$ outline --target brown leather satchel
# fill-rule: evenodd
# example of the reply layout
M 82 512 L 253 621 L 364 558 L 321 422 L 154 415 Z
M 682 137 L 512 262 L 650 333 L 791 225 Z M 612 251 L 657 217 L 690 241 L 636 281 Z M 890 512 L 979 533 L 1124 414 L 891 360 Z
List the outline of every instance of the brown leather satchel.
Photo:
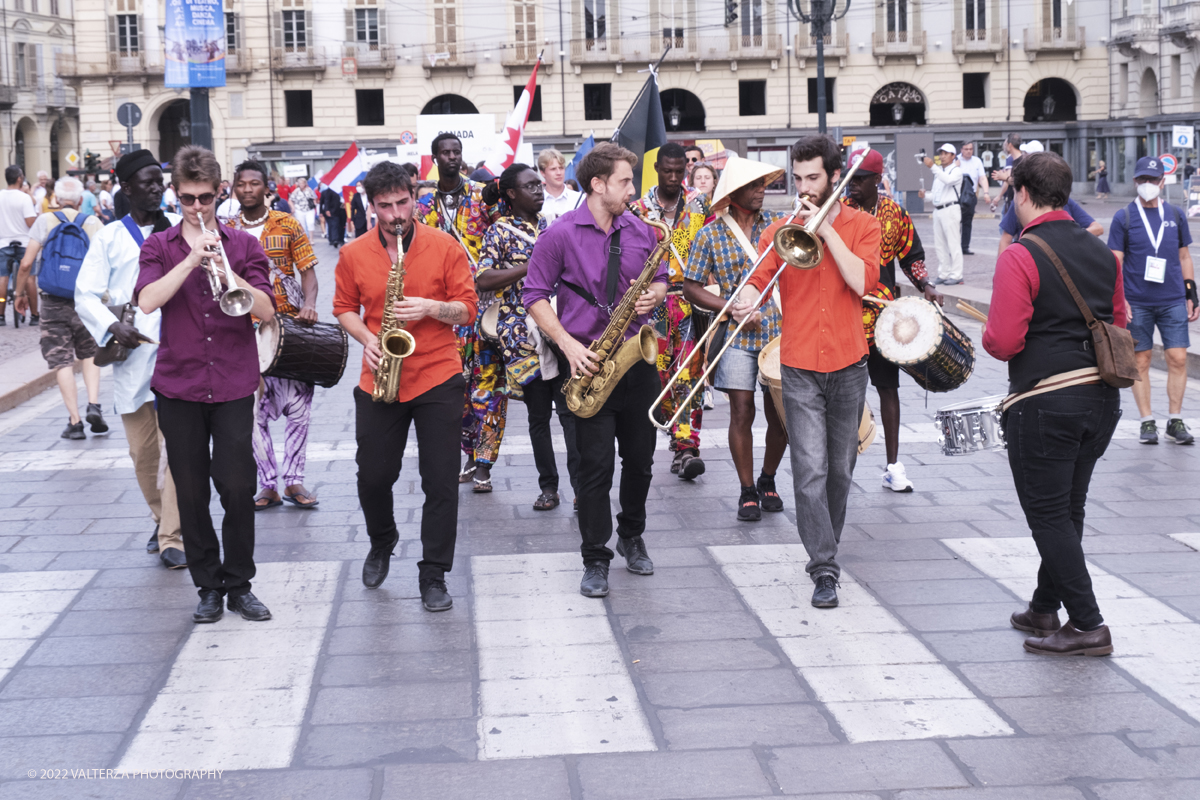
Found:
M 105 365 L 126 361 L 131 349 L 121 344 L 113 336 L 105 346 L 98 348 L 94 361 L 97 367 L 107 366 Z M 109 310 L 124 324 L 133 325 L 135 318 L 135 310 L 131 302 L 120 305 L 108 306 Z
M 1053 263 L 1085 319 L 1091 333 L 1101 379 L 1107 384 L 1116 388 L 1129 388 L 1139 377 L 1134 349 L 1135 341 L 1128 330 L 1096 319 L 1073 283 L 1059 257 L 1045 241 L 1033 234 L 1025 234 L 1020 241 L 1037 245 Z

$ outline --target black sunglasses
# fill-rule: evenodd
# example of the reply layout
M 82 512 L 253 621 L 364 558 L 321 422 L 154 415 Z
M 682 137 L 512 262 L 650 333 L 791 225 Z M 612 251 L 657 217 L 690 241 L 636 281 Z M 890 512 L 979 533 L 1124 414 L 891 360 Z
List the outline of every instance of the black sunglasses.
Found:
M 199 201 L 200 205 L 205 206 L 210 205 L 214 200 L 217 194 L 209 192 L 200 195 L 184 194 L 179 194 L 178 198 L 182 205 L 190 207 Z

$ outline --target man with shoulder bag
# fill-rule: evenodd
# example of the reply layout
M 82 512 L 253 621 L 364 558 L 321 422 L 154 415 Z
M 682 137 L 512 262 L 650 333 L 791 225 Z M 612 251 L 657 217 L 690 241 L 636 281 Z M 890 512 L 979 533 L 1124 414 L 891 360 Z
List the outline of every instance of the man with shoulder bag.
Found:
M 1065 210 L 1073 176 L 1062 157 L 1046 152 L 1026 155 L 1013 168 L 1014 203 L 1023 229 L 1020 241 L 1001 253 L 994 280 L 989 325 L 984 329 L 983 346 L 992 356 L 1009 363 L 1010 395 L 1004 400 L 1002 421 L 1015 488 L 1041 558 L 1037 587 L 1026 610 L 1012 614 L 1011 626 L 1034 635 L 1023 644 L 1027 652 L 1046 655 L 1107 655 L 1113 651 L 1111 636 L 1099 609 L 1082 548 L 1086 496 L 1094 466 L 1107 448 L 1121 414 L 1119 388 L 1131 386 L 1136 376 L 1132 339 L 1127 331 L 1123 282 L 1119 262 L 1097 238 L 1078 226 Z M 1065 605 L 1069 620 L 1061 626 L 1057 611 Z

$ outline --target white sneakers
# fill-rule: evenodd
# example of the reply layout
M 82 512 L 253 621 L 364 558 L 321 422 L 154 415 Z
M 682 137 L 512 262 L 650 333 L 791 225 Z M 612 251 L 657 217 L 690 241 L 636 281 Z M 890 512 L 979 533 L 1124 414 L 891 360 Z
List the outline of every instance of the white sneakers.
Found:
M 907 478 L 904 466 L 900 461 L 895 463 L 888 465 L 882 476 L 882 483 L 883 487 L 894 492 L 903 493 L 908 493 L 913 491 L 913 483 Z

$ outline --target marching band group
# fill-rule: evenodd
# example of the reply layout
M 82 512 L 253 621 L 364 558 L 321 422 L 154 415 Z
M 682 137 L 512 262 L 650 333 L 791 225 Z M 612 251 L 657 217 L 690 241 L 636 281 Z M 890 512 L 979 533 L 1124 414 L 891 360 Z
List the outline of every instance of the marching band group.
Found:
M 750 522 L 785 507 L 774 477 L 790 444 L 794 508 L 817 608 L 837 607 L 838 551 L 860 440 L 868 378 L 879 390 L 888 464 L 883 486 L 898 492 L 913 489 L 898 459 L 898 365 L 872 340 L 878 312 L 898 297 L 894 261 L 930 303 L 942 302 L 926 277 L 922 246 L 906 212 L 877 190 L 884 164 L 873 150 L 848 165 L 830 137 L 803 136 L 791 150 L 792 177 L 800 195 L 790 217 L 763 209 L 764 193 L 783 172 L 760 162 L 732 158 L 711 196 L 687 193 L 685 151 L 672 142 L 657 151 L 657 186 L 636 198 L 636 155 L 611 142 L 594 147 L 576 168 L 582 197 L 547 225 L 542 179 L 532 167 L 516 163 L 488 185 L 463 176 L 461 142 L 445 133 L 431 144 L 440 177 L 434 192 L 418 201 L 411 172 L 390 161 L 373 166 L 362 184 L 378 225 L 340 250 L 333 307 L 340 329 L 363 345 L 362 369 L 354 392 L 358 495 L 370 540 L 361 578 L 369 589 L 384 583 L 399 535 L 391 501 L 410 431 L 415 425 L 422 505 L 419 583 L 424 609 L 439 612 L 453 607 L 444 579 L 453 566 L 461 482 L 488 493 L 512 399 L 525 400 L 540 491 L 533 508 L 550 510 L 561 502 L 550 418 L 560 419 L 581 536 L 582 595 L 606 597 L 614 522 L 610 496 L 620 454 L 616 551 L 635 575 L 654 573 L 644 535 L 657 427 L 669 431 L 673 473 L 688 481 L 705 472 L 700 447 L 705 377 L 730 399 L 729 446 L 741 485 L 736 518 Z M 251 620 L 270 619 L 270 612 L 252 593 L 255 512 L 287 501 L 306 509 L 318 504 L 302 481 L 315 378 L 259 376 L 279 353 L 263 347 L 262 330 L 275 329 L 279 352 L 318 330 L 313 252 L 302 229 L 262 204 L 266 167 L 247 161 L 233 174 L 242 214 L 223 226 L 214 217 L 221 170 L 213 153 L 190 145 L 176 155 L 171 174 L 183 217 L 177 222 L 155 211 L 162 189 L 160 167 L 147 150 L 127 154 L 116 167 L 134 208 L 124 224 L 107 228 L 80 276 L 81 313 L 101 346 L 113 337 L 131 353 L 113 372 L 140 485 L 160 525 L 148 549 L 183 549 L 167 566 L 188 567 L 201 595 L 195 622 L 219 620 L 225 606 Z M 1074 564 L 1068 592 L 1056 590 L 1056 567 L 1047 556 L 1035 601 L 1042 614 L 1059 600 L 1086 595 Z M 755 477 L 752 427 L 760 388 L 767 425 L 765 457 Z M 277 465 L 267 423 L 288 419 L 282 471 Z M 220 543 L 209 515 L 210 477 L 225 510 Z M 1092 598 L 1076 627 L 1103 627 Z M 106 308 L 112 301 L 131 302 L 132 323 Z M 165 443 L 165 461 L 153 443 L 156 429 Z M 1024 372 L 1045 378 L 1018 356 Z

